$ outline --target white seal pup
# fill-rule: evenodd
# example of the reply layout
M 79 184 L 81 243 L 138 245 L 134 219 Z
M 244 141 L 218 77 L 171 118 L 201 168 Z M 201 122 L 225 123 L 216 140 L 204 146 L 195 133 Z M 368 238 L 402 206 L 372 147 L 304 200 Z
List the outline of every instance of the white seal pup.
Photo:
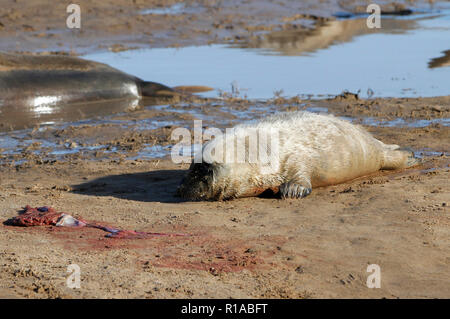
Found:
M 385 144 L 372 136 L 360 126 L 330 115 L 323 115 L 306 112 L 292 112 L 269 117 L 258 122 L 236 126 L 231 133 L 218 136 L 204 145 L 201 155 L 191 165 L 187 175 L 183 180 L 177 191 L 179 196 L 194 200 L 218 200 L 252 196 L 256 196 L 270 189 L 284 198 L 301 198 L 311 193 L 312 188 L 340 183 L 384 169 L 395 169 L 413 166 L 419 162 L 412 151 L 393 145 Z M 250 139 L 245 138 L 255 132 L 269 134 L 270 142 L 257 144 L 257 148 L 251 146 Z M 264 164 L 259 157 L 251 162 L 251 154 L 266 154 Z M 239 160 L 239 143 L 244 153 L 244 161 Z

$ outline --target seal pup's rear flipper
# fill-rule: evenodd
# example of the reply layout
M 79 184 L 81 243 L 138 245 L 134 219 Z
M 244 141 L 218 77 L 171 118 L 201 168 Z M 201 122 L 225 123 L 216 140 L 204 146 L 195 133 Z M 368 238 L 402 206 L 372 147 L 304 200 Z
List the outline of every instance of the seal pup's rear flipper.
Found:
M 414 152 L 409 148 L 403 147 L 399 147 L 396 145 L 385 145 L 386 149 L 384 153 L 384 157 L 382 167 L 382 169 L 392 169 L 407 168 L 422 164 L 423 160 L 415 156 Z

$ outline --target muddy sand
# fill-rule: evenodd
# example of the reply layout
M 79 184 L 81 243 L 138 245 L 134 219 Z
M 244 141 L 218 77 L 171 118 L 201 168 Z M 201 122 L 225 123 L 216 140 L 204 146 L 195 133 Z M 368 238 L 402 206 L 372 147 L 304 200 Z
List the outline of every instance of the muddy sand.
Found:
M 105 232 L 95 228 L 15 227 L 0 222 L 0 297 L 9 298 L 450 298 L 450 158 L 449 96 L 428 98 L 380 98 L 362 99 L 348 93 L 331 99 L 315 100 L 276 97 L 263 101 L 251 101 L 232 95 L 219 99 L 199 99 L 141 106 L 132 111 L 81 122 L 43 126 L 32 123 L 25 130 L 3 133 L 5 149 L 0 150 L 0 221 L 15 217 L 24 206 L 48 206 L 88 220 L 124 229 L 148 232 L 182 233 L 190 236 L 135 239 L 105 238 Z M 225 127 L 278 112 L 297 110 L 332 113 L 360 124 L 382 141 L 412 148 L 424 160 L 421 166 L 397 171 L 383 171 L 338 185 L 314 189 L 311 195 L 301 200 L 282 200 L 275 198 L 249 198 L 219 202 L 189 202 L 175 196 L 175 190 L 187 170 L 188 164 L 173 164 L 167 152 L 175 142 L 169 137 L 175 127 L 192 127 L 193 119 L 202 119 L 204 127 Z M 138 13 L 145 9 L 173 5 L 177 1 L 145 1 L 109 0 L 93 5 L 88 1 L 78 0 L 85 13 L 82 22 L 86 28 L 74 35 L 65 28 L 65 5 L 42 0 L 8 2 L 0 8 L 0 49 L 10 52 L 33 51 L 79 54 L 99 50 L 118 51 L 135 47 L 163 47 L 256 40 L 263 32 L 319 27 L 321 22 L 335 19 L 336 13 L 364 13 L 366 1 L 247 1 L 236 10 L 238 1 L 187 1 L 177 14 Z M 429 1 L 382 1 L 384 11 L 394 13 L 429 6 Z M 71 289 L 66 286 L 67 267 L 75 263 L 81 268 L 81 289 Z M 367 284 L 367 265 L 378 264 L 381 270 L 381 289 L 368 289 Z M 18 121 L 2 124 L 0 131 L 9 131 Z M 52 14 L 60 9 L 62 17 Z
M 71 214 L 123 228 L 149 232 L 184 233 L 191 236 L 128 240 L 105 238 L 104 232 L 96 229 L 69 229 L 50 226 L 26 228 L 0 225 L 1 297 L 97 298 L 128 297 L 135 298 L 254 298 L 383 298 L 448 298 L 450 294 L 449 276 L 450 254 L 449 176 L 450 128 L 439 123 L 438 119 L 449 118 L 448 98 L 412 99 L 384 99 L 362 100 L 348 94 L 334 99 L 297 103 L 293 100 L 275 99 L 267 102 L 274 112 L 311 108 L 323 110 L 361 122 L 370 118 L 377 123 L 385 123 L 391 119 L 403 118 L 406 124 L 397 126 L 365 125 L 379 140 L 412 148 L 425 159 L 422 166 L 400 171 L 385 171 L 339 185 L 314 189 L 311 195 L 301 200 L 282 200 L 275 198 L 250 198 L 219 202 L 188 202 L 174 196 L 176 188 L 187 169 L 187 164 L 173 164 L 167 156 L 159 159 L 132 158 L 146 140 L 153 136 L 155 145 L 174 144 L 170 137 L 171 128 L 143 131 L 129 130 L 125 136 L 121 130 L 105 125 L 70 126 L 63 130 L 51 128 L 33 134 L 42 134 L 48 139 L 53 136 L 76 143 L 97 136 L 102 142 L 125 146 L 113 154 L 102 156 L 95 153 L 83 152 L 45 160 L 40 156 L 24 152 L 14 158 L 19 164 L 4 160 L 1 167 L 0 212 L 2 221 L 17 215 L 24 205 L 41 206 L 48 205 Z M 121 120 L 171 117 L 179 105 L 173 104 L 165 112 L 146 109 L 119 115 Z M 379 264 L 382 274 L 381 289 L 369 289 L 366 285 L 368 264 Z M 82 272 L 81 289 L 66 288 L 67 265 L 78 264 Z M 224 116 L 218 107 L 207 103 L 198 108 L 199 114 Z M 254 104 L 244 100 L 232 100 L 231 104 L 243 112 Z M 253 110 L 254 119 L 266 114 Z M 424 126 L 420 120 L 436 122 Z M 240 120 L 229 116 L 230 124 Z
M 309 30 L 331 20 L 335 20 L 337 16 L 366 13 L 366 7 L 373 1 L 365 0 L 288 1 L 254 0 L 243 1 L 195 0 L 180 1 L 174 0 L 108 0 L 97 2 L 86 0 L 75 1 L 81 7 L 81 29 L 67 29 L 66 20 L 69 14 L 66 13 L 67 3 L 48 0 L 3 0 L 0 9 L 0 50 L 27 52 L 51 52 L 61 54 L 80 54 L 97 50 L 110 50 L 116 52 L 136 48 L 150 47 L 154 48 L 212 44 L 213 43 L 235 43 L 259 41 L 260 37 L 270 31 Z M 378 0 L 382 13 L 398 15 L 406 14 L 414 10 L 427 10 L 440 8 L 445 2 L 437 2 L 425 0 L 400 1 Z

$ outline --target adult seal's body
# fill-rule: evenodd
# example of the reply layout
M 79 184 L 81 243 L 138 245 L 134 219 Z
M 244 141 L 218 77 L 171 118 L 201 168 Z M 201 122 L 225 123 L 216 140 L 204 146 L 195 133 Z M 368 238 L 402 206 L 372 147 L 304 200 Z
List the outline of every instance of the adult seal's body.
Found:
M 270 117 L 257 123 L 237 126 L 232 134 L 219 136 L 206 144 L 203 149 L 201 161 L 193 162 L 186 177 L 178 189 L 178 193 L 183 197 L 196 200 L 209 199 L 219 200 L 258 195 L 269 189 L 280 194 L 282 198 L 299 198 L 309 195 L 314 187 L 323 186 L 339 183 L 383 169 L 393 169 L 409 167 L 419 163 L 412 152 L 395 145 L 388 145 L 374 138 L 361 127 L 329 115 L 320 115 L 307 112 L 295 112 Z M 244 137 L 255 132 L 270 132 L 277 144 L 275 149 L 271 143 L 262 143 L 263 150 L 271 160 L 270 165 L 248 161 L 248 155 L 257 150 L 250 148 L 249 140 Z M 246 161 L 238 161 L 239 147 L 235 146 L 242 142 Z M 233 153 L 230 157 L 230 145 L 234 145 Z
M 134 76 L 124 73 L 105 64 L 95 62 L 74 57 L 53 55 L 45 56 L 24 55 L 0 53 L 0 105 L 23 105 L 35 107 L 51 104 L 65 104 L 129 98 L 133 99 L 145 97 L 171 97 L 179 93 L 177 90 L 158 83 L 144 81 Z

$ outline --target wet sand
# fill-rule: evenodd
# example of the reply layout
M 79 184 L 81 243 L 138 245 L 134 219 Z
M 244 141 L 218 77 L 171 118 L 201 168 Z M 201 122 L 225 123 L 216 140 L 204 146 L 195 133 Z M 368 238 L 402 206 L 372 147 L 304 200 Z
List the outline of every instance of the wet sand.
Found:
M 115 52 L 142 47 L 152 48 L 185 46 L 190 45 L 203 45 L 213 43 L 233 43 L 258 41 L 258 37 L 270 31 L 307 30 L 326 21 L 335 20 L 334 15 L 346 15 L 366 13 L 367 5 L 373 2 L 366 0 L 288 1 L 252 0 L 243 2 L 238 0 L 227 1 L 207 0 L 187 0 L 178 10 L 169 9 L 181 1 L 174 0 L 105 0 L 100 3 L 87 0 L 77 1 L 81 8 L 81 30 L 67 29 L 66 24 L 67 15 L 65 3 L 55 3 L 49 0 L 38 0 L 26 1 L 26 7 L 22 1 L 6 0 L 0 9 L 0 50 L 27 52 L 54 52 L 60 54 L 81 54 L 98 50 L 110 50 Z M 443 4 L 423 0 L 409 1 L 385 1 L 377 1 L 384 13 L 402 14 L 411 10 L 428 10 L 438 8 Z M 156 8 L 156 12 L 145 14 L 145 10 Z
M 101 230 L 48 227 L 21 228 L 0 224 L 0 297 L 15 298 L 390 298 L 450 298 L 450 185 L 450 127 L 444 121 L 450 117 L 450 97 L 361 99 L 349 93 L 327 100 L 305 100 L 276 97 L 266 101 L 252 101 L 227 95 L 223 100 L 194 98 L 190 101 L 170 102 L 163 108 L 148 106 L 86 123 L 36 127 L 32 126 L 19 137 L 16 152 L 0 154 L 0 220 L 4 221 L 16 215 L 24 205 L 40 206 L 49 205 L 60 211 L 123 228 L 150 232 L 187 233 L 191 236 L 128 240 L 106 238 Z M 265 116 L 270 113 L 303 109 L 328 112 L 360 123 L 380 140 L 412 148 L 425 160 L 421 166 L 399 171 L 384 171 L 339 185 L 314 189 L 311 195 L 301 200 L 282 200 L 275 198 L 250 198 L 221 202 L 186 202 L 174 196 L 176 188 L 189 165 L 172 163 L 168 157 L 152 158 L 141 156 L 149 146 L 166 147 L 175 144 L 170 138 L 172 130 L 179 126 L 191 126 L 194 119 L 204 119 L 204 126 L 228 127 L 246 120 Z M 147 7 L 157 1 L 136 2 L 136 8 L 124 4 L 128 1 L 112 0 L 102 2 L 102 9 L 90 8 L 88 2 L 79 1 L 91 10 L 85 24 L 95 29 L 73 40 L 76 54 L 102 43 L 129 45 L 121 40 L 122 36 L 142 33 L 151 26 L 155 46 L 167 46 L 182 43 L 222 42 L 228 36 L 239 36 L 240 27 L 216 28 L 205 36 L 200 31 L 209 22 L 198 18 L 184 25 L 187 38 L 173 30 L 174 37 L 163 36 L 172 23 L 186 23 L 189 17 L 154 16 L 130 21 L 130 28 L 125 24 L 130 13 Z M 16 4 L 0 9 L 1 50 L 31 50 L 2 39 L 19 31 L 19 38 L 30 32 L 52 33 L 45 29 L 43 1 L 34 0 L 28 10 L 20 11 Z M 218 14 L 207 19 L 230 18 L 235 25 L 248 14 L 254 17 L 250 22 L 262 29 L 274 17 L 288 16 L 290 1 L 277 11 L 269 4 L 256 8 L 268 14 L 254 15 L 250 9 L 233 16 L 224 13 L 234 11 L 230 1 L 230 8 L 210 9 Z M 329 19 L 334 12 L 343 10 L 333 2 L 317 6 L 311 1 L 301 10 L 308 16 L 317 11 Z M 368 264 L 378 264 L 381 268 L 381 289 L 369 289 L 366 285 Z M 81 289 L 70 289 L 66 286 L 67 268 L 72 263 L 81 267 Z M 35 31 L 21 30 L 28 18 Z M 48 14 L 51 28 L 58 28 L 56 18 Z M 130 46 L 138 46 L 146 41 L 138 38 Z M 213 1 L 202 1 L 202 5 L 214 8 Z M 51 49 L 53 40 L 41 40 Z M 67 152 L 54 153 L 55 145 Z M 30 16 L 36 7 L 42 15 Z M 357 2 L 349 2 L 356 12 Z M 166 124 L 153 128 L 154 122 Z M 220 25 L 229 25 L 225 19 Z
M 422 127 L 399 127 L 365 126 L 379 139 L 414 149 L 425 161 L 422 166 L 401 171 L 386 171 L 343 184 L 316 189 L 305 199 L 284 201 L 274 198 L 252 198 L 221 202 L 185 202 L 174 196 L 175 189 L 186 171 L 187 164 L 175 165 L 168 159 L 127 159 L 127 154 L 135 155 L 146 137 L 152 136 L 156 145 L 174 144 L 170 139 L 171 127 L 148 132 L 122 131 L 109 126 L 88 125 L 59 131 L 61 138 L 80 142 L 88 137 L 102 136 L 104 143 L 124 146 L 117 154 L 104 156 L 86 153 L 67 154 L 64 158 L 44 161 L 38 156 L 23 155 L 27 162 L 19 165 L 5 162 L 1 165 L 0 214 L 2 221 L 14 216 L 20 208 L 28 204 L 36 206 L 49 205 L 66 212 L 127 229 L 154 232 L 187 232 L 190 237 L 131 240 L 106 239 L 101 231 L 86 229 L 75 230 L 52 227 L 21 228 L 1 225 L 1 291 L 17 297 L 70 297 L 195 298 L 199 297 L 336 298 L 398 298 L 444 298 L 450 295 L 448 278 L 449 260 L 449 178 L 450 128 L 439 123 Z M 400 117 L 411 123 L 420 119 L 438 119 L 442 116 L 448 117 L 448 105 L 432 112 L 432 105 L 443 105 L 449 98 L 358 100 L 349 95 L 326 101 L 312 101 L 302 107 L 328 107 L 331 113 L 355 118 L 356 123 L 370 117 L 379 121 Z M 70 289 L 65 286 L 66 266 L 77 263 L 82 269 L 82 289 Z M 382 288 L 369 290 L 366 285 L 366 266 L 374 263 L 380 265 L 382 272 Z M 139 119 L 165 116 L 160 112 L 143 110 L 119 116 Z M 295 101 L 272 101 L 274 112 L 294 110 Z M 243 108 L 247 107 L 245 101 L 235 103 Z M 209 105 L 208 115 L 214 113 L 214 107 Z M 255 111 L 255 117 L 264 115 Z

